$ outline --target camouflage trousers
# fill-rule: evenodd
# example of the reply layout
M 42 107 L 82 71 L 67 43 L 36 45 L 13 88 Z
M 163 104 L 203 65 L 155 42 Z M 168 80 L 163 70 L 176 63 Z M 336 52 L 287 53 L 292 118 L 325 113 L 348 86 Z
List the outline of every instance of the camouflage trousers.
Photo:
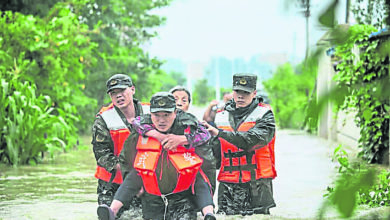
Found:
M 149 194 L 145 193 L 141 196 L 142 200 L 143 214 L 143 218 L 146 220 L 196 220 L 197 218 L 197 213 L 195 204 L 193 202 L 193 196 L 189 190 L 183 192 L 172 194 L 168 196 L 164 200 L 162 197 Z
M 271 178 L 267 179 L 260 179 L 255 181 L 258 197 L 256 197 L 257 201 L 258 201 L 256 205 L 254 205 L 252 200 L 254 199 L 251 188 L 249 183 L 243 183 L 237 184 L 220 182 L 218 192 L 218 214 L 235 215 L 239 215 L 266 214 L 270 214 L 269 209 L 276 206 L 273 196 L 272 179 Z
M 97 192 L 98 196 L 98 205 L 105 204 L 109 206 L 110 206 L 113 200 L 114 196 L 120 185 L 120 184 L 113 183 L 109 183 L 99 179 L 98 182 Z M 138 197 L 134 197 L 130 204 L 124 205 L 119 211 L 117 215 L 117 219 L 118 218 L 122 215 L 122 213 L 128 210 L 131 211 L 132 215 L 138 216 L 142 216 L 141 201 Z

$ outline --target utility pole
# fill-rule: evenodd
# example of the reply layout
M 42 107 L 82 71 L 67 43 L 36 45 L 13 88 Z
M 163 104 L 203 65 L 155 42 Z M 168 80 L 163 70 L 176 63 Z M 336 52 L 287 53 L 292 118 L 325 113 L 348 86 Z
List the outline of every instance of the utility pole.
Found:
M 346 18 L 345 23 L 348 24 L 349 24 L 350 9 L 350 0 L 346 0 Z
M 305 9 L 304 14 L 305 12 L 306 26 L 306 46 L 305 57 L 305 61 L 306 61 L 309 55 L 309 48 L 310 44 L 309 31 L 310 33 L 309 26 L 310 9 L 310 0 L 306 0 L 304 4 L 305 4 Z
M 303 9 L 302 12 L 305 18 L 306 26 L 306 46 L 305 57 L 305 61 L 306 61 L 309 55 L 309 45 L 310 47 L 309 38 L 309 19 L 311 15 L 311 8 L 310 10 L 311 5 L 311 1 L 309 0 L 299 0 L 300 7 Z

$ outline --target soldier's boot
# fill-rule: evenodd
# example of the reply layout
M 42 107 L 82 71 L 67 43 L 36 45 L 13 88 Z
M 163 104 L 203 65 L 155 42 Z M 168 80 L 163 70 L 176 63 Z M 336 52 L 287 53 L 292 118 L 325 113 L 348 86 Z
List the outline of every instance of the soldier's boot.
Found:
M 101 204 L 103 205 L 99 205 L 97 209 L 97 213 L 99 220 L 115 220 L 115 216 L 113 211 L 112 211 L 110 207 L 105 204 Z
M 213 215 L 215 214 L 207 213 L 204 218 L 204 220 L 216 220 L 216 217 Z

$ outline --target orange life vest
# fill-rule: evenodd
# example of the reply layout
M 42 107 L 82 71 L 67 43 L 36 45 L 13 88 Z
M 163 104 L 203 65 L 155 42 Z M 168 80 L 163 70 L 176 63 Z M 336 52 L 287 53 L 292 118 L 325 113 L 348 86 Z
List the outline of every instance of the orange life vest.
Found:
M 110 105 L 101 109 L 99 113 L 102 117 L 110 131 L 110 134 L 114 144 L 114 155 L 118 157 L 123 147 L 123 144 L 130 134 L 130 131 L 122 120 L 112 103 Z M 102 167 L 97 165 L 95 176 L 97 178 L 109 182 L 112 174 Z M 119 184 L 123 182 L 121 171 L 117 169 L 115 177 L 112 182 Z
M 146 192 L 151 194 L 160 196 L 162 195 L 158 184 L 156 172 L 156 168 L 162 152 L 162 147 L 159 141 L 153 138 L 147 138 L 140 136 L 137 143 L 137 154 L 134 163 L 134 168 L 137 170 L 143 181 Z M 168 158 L 175 168 L 178 174 L 178 178 L 175 189 L 170 193 L 177 193 L 189 189 L 190 187 L 195 181 L 196 176 L 202 164 L 203 160 L 195 153 L 194 149 L 187 149 L 182 146 L 178 146 L 176 151 L 168 151 Z
M 258 145 L 253 146 L 250 150 L 245 151 L 219 137 L 221 144 L 221 168 L 218 177 L 218 181 L 233 183 L 242 183 L 261 178 L 275 178 L 277 174 L 276 175 L 274 152 L 275 134 L 273 138 L 266 146 L 259 149 L 255 149 L 260 146 Z M 255 126 L 257 119 L 261 118 L 264 114 L 270 110 L 269 105 L 261 103 L 254 109 L 254 111 L 247 116 L 243 123 L 238 126 L 237 131 L 245 132 Z M 226 110 L 221 112 L 217 113 L 215 120 L 217 127 L 226 131 L 234 131 L 229 122 L 229 114 Z

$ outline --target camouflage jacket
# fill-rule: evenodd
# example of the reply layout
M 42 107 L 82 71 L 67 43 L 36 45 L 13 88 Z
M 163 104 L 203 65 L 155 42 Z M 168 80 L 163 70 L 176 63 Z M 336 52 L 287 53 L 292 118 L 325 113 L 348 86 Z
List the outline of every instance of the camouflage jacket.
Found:
M 109 131 L 105 122 L 99 113 L 98 113 L 94 122 L 92 129 L 92 135 L 93 135 L 91 144 L 93 145 L 93 150 L 95 157 L 98 166 L 104 167 L 107 171 L 111 172 L 115 168 L 119 161 L 118 157 L 114 155 L 114 144 Z M 143 114 L 142 107 L 138 100 L 134 99 L 133 101 L 134 103 L 136 116 L 139 116 Z M 130 130 L 131 124 L 127 120 L 125 116 L 121 112 L 117 107 L 117 111 L 118 111 L 121 118 Z
M 272 111 L 268 111 L 264 116 L 256 120 L 255 126 L 248 131 L 242 132 L 237 131 L 238 127 L 245 119 L 257 106 L 262 100 L 261 98 L 255 98 L 249 106 L 244 108 L 235 109 L 235 104 L 233 100 L 231 100 L 225 105 L 225 110 L 229 112 L 229 122 L 234 131 L 229 131 L 219 130 L 219 133 L 217 137 L 213 137 L 210 142 L 213 146 L 214 154 L 217 158 L 217 166 L 219 166 L 221 151 L 220 147 L 220 143 L 218 137 L 222 138 L 240 148 L 244 150 L 249 150 L 255 145 L 259 145 L 258 149 L 265 146 L 270 142 L 274 136 L 275 132 L 275 121 L 274 116 Z
M 206 144 L 209 140 L 211 136 L 204 126 L 200 124 L 195 116 L 189 113 L 184 112 L 179 110 L 177 114 L 176 118 L 171 128 L 167 133 L 179 135 L 185 135 L 190 144 L 184 147 L 188 148 L 193 147 L 197 147 Z M 120 162 L 122 174 L 124 177 L 132 169 L 132 165 L 134 161 L 136 154 L 136 146 L 138 138 L 141 133 L 146 133 L 149 129 L 153 129 L 152 125 L 151 116 L 150 114 L 145 114 L 133 121 L 132 129 L 134 129 L 132 133 L 129 137 L 125 142 L 122 151 L 120 155 Z M 142 130 L 142 128 L 148 128 L 145 130 Z M 185 133 L 185 130 L 190 131 Z M 139 130 L 136 132 L 134 131 Z
M 178 108 L 177 116 L 171 130 L 169 133 L 177 134 L 186 136 L 188 143 L 186 147 L 190 148 L 199 146 L 207 143 L 211 136 L 210 134 L 204 126 L 198 122 L 197 118 L 193 115 L 185 112 L 179 109 Z M 136 131 L 143 136 L 149 131 L 155 129 L 152 123 L 150 113 L 142 116 L 136 117 L 132 124 Z M 188 128 L 189 126 L 193 132 L 185 133 L 184 130 Z

